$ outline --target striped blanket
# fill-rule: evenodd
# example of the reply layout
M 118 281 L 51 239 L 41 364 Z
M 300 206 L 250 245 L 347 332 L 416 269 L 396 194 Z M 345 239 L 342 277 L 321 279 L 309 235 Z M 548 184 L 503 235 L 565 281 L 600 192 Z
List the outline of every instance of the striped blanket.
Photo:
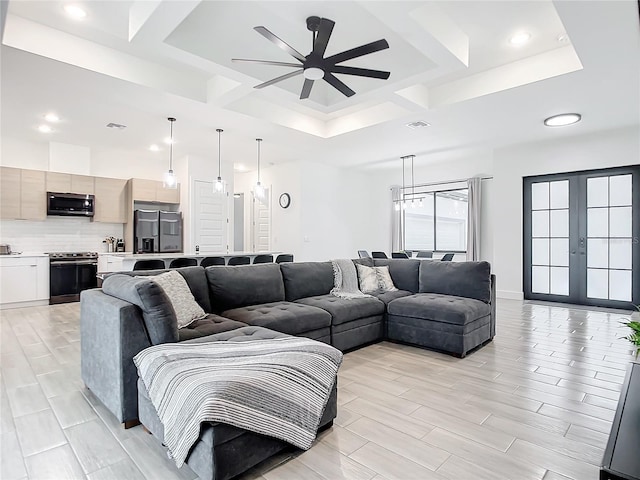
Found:
M 336 379 L 338 369 L 342 360 L 342 353 L 329 345 L 297 336 L 247 342 L 221 342 L 162 344 L 147 348 L 134 357 L 134 362 L 151 400 L 164 427 L 164 442 L 178 467 L 182 466 L 199 435 L 201 422 L 219 422 L 280 439 L 306 450 L 311 446 Z

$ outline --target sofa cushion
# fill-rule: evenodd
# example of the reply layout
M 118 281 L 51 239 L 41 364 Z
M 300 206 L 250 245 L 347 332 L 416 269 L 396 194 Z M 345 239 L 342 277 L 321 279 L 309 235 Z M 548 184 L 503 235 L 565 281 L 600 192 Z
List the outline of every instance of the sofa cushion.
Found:
M 292 263 L 284 263 L 280 264 L 285 288 L 285 296 L 286 300 L 291 302 L 302 298 L 328 294 L 334 286 L 334 274 L 331 262 L 296 262 Z
M 469 323 L 483 317 L 490 315 L 491 311 L 490 305 L 478 300 L 457 296 L 425 293 L 413 295 L 392 300 L 387 306 L 389 315 L 392 315 L 437 321 L 447 323 L 462 325 Z
M 297 303 L 287 302 L 273 302 L 269 303 L 249 306 L 227 310 L 223 312 L 224 316 L 252 326 L 258 326 L 267 328 L 287 334 L 295 335 L 323 328 L 328 328 L 331 324 L 331 314 L 321 309 Z
M 374 259 L 370 257 L 367 257 L 363 258 L 353 259 L 353 262 L 357 265 L 361 265 L 369 267 L 373 267 L 374 265 Z
M 384 314 L 384 303 L 373 297 L 346 299 L 327 294 L 300 299 L 295 302 L 320 308 L 330 313 L 332 318 L 332 326 L 362 318 Z
M 104 280 L 102 287 L 104 293 L 136 305 L 141 309 L 146 332 L 152 345 L 178 341 L 178 334 L 177 319 L 173 308 L 164 290 L 156 283 L 146 279 L 133 277 L 128 275 L 115 274 L 108 277 Z
M 279 264 L 259 264 L 257 265 L 235 266 L 212 266 L 205 269 L 211 297 L 212 311 L 220 312 L 244 306 L 283 301 L 284 297 L 284 287 Z
M 384 292 L 377 292 L 373 294 L 376 298 L 380 300 L 386 305 L 387 305 L 393 300 L 404 297 L 408 296 L 413 295 L 413 293 L 405 290 L 397 290 L 392 291 Z
M 410 259 L 374 259 L 375 266 L 388 266 L 390 275 L 396 288 L 414 293 L 418 293 L 419 289 L 419 271 L 422 261 Z
M 490 277 L 491 273 L 490 265 L 487 261 L 477 262 L 456 262 L 422 261 L 420 268 L 420 293 L 433 293 L 458 296 L 479 300 L 486 303 L 490 303 L 491 293 Z
M 192 266 L 173 269 L 170 271 L 178 271 L 185 279 L 197 303 L 202 307 L 205 312 L 211 312 L 211 305 L 209 295 L 209 290 L 204 268 L 197 266 Z M 116 273 L 132 276 L 148 276 L 157 275 L 171 270 L 165 269 L 159 269 L 157 270 L 137 270 L 125 272 L 120 272 Z M 107 274 L 108 277 L 114 274 Z
M 203 318 L 196 320 L 186 327 L 179 329 L 179 341 L 189 340 L 238 329 L 246 326 L 246 324 L 213 314 L 208 314 Z

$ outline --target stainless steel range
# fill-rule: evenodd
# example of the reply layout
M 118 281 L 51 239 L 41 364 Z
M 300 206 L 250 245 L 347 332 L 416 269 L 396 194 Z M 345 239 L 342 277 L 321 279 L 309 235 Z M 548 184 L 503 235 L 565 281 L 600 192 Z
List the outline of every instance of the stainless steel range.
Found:
M 50 304 L 54 304 L 80 301 L 80 291 L 96 287 L 97 283 L 96 272 L 97 274 L 98 254 L 95 252 L 48 252 L 50 263 Z

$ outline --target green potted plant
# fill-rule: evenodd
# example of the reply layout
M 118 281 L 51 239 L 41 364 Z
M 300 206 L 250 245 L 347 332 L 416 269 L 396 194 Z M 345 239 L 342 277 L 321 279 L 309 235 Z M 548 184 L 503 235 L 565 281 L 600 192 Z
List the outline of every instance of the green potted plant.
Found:
M 631 333 L 624 337 L 623 338 L 627 340 L 633 344 L 636 350 L 635 352 L 635 356 L 637 359 L 640 352 L 640 319 L 634 319 L 635 311 L 631 316 L 631 317 L 628 321 L 620 322 L 625 326 L 631 329 Z M 640 306 L 636 305 L 635 307 L 640 313 Z

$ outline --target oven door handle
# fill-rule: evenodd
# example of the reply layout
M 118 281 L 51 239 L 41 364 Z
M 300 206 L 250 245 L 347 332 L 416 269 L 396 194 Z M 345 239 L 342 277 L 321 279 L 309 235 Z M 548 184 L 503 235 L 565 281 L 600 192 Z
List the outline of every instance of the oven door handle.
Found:
M 96 265 L 97 267 L 97 262 L 89 260 L 83 261 L 75 261 L 71 260 L 69 261 L 56 261 L 50 262 L 50 266 L 53 267 L 59 266 L 76 265 Z

